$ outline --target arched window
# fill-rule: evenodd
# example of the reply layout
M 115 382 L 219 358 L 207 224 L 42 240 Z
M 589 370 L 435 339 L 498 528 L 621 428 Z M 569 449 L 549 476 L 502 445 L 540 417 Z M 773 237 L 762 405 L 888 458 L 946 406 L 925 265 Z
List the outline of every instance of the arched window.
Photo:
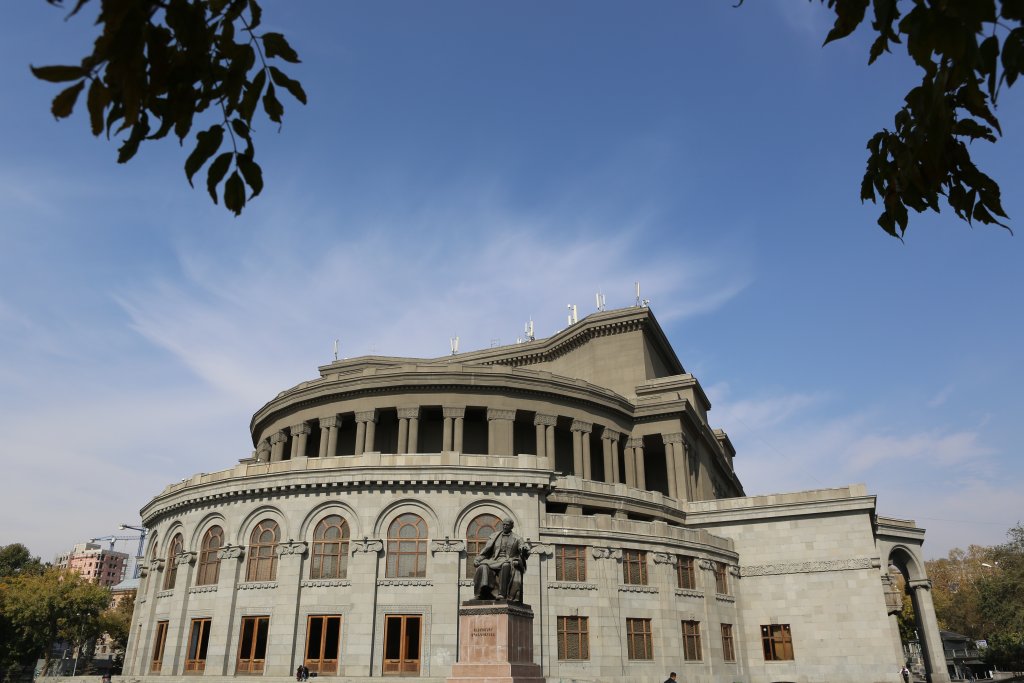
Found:
M 394 578 L 421 578 L 426 576 L 427 537 L 428 531 L 426 523 L 417 514 L 405 513 L 394 520 L 388 529 L 388 551 L 386 576 Z
M 158 539 L 153 538 L 151 547 L 149 553 L 148 561 L 142 563 L 142 568 L 144 571 L 139 571 L 140 580 L 139 593 L 144 595 L 149 578 L 149 574 L 153 571 L 154 562 L 158 557 Z
M 501 526 L 501 520 L 493 514 L 483 514 L 474 518 L 470 523 L 467 529 L 466 546 L 466 578 L 473 578 L 475 571 L 473 560 L 484 547 L 489 539 Z
M 217 553 L 223 545 L 223 529 L 219 526 L 213 526 L 206 533 L 203 538 L 200 553 L 197 581 L 197 585 L 209 585 L 218 583 L 220 560 Z
M 347 562 L 349 543 L 349 527 L 346 521 L 340 515 L 329 515 L 320 521 L 313 532 L 312 557 L 310 579 L 332 579 L 347 578 Z
M 177 571 L 177 557 L 183 552 L 183 536 L 179 533 L 174 536 L 168 547 L 167 563 L 166 564 L 163 590 L 170 590 L 175 587 Z
M 279 537 L 279 528 L 277 523 L 271 520 L 263 520 L 256 526 L 250 537 L 246 581 L 272 581 L 276 579 L 276 557 L 275 552 Z

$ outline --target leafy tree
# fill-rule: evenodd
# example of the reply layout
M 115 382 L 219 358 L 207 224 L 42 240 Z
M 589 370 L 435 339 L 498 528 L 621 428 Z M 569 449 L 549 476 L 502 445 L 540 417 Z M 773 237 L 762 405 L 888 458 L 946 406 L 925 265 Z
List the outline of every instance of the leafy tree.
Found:
M 27 547 L 19 542 L 8 545 L 0 546 L 0 579 L 25 574 L 37 574 L 42 572 L 43 566 L 39 557 L 33 557 Z
M 967 551 L 957 548 L 952 549 L 946 558 L 926 562 L 926 570 L 933 583 L 932 594 L 937 618 L 941 628 L 963 634 L 975 639 L 984 637 L 991 632 L 992 623 L 980 602 L 981 585 L 988 573 L 986 566 L 992 564 L 994 549 L 971 544 Z
M 1008 632 L 996 633 L 989 639 L 985 657 L 989 663 L 1003 670 L 1017 673 L 1024 672 L 1024 632 Z
M 258 33 L 262 12 L 257 0 L 100 0 L 100 36 L 79 65 L 33 67 L 33 73 L 43 80 L 72 83 L 55 97 L 50 111 L 58 118 L 68 117 L 88 83 L 87 105 L 93 135 L 126 133 L 117 156 L 120 164 L 132 158 L 143 141 L 162 138 L 173 130 L 181 143 L 190 133 L 195 117 L 210 111 L 215 124 L 196 134 L 196 145 L 184 163 L 188 182 L 221 149 L 227 133 L 232 149 L 219 154 L 207 168 L 207 189 L 216 203 L 223 178 L 224 205 L 237 215 L 246 204 L 246 185 L 254 198 L 263 189 L 262 170 L 254 159 L 252 120 L 260 99 L 267 117 L 280 125 L 284 111 L 274 89 L 276 85 L 304 104 L 307 97 L 301 85 L 267 62 L 275 57 L 296 64 L 299 57 L 280 33 Z M 1012 87 L 1024 67 L 1024 0 L 818 0 L 836 15 L 834 25 L 825 38 L 825 44 L 851 35 L 864 22 L 869 5 L 874 13 L 869 27 L 876 35 L 867 57 L 870 64 L 899 44 L 922 72 L 921 83 L 908 92 L 891 128 L 872 135 L 860 194 L 862 201 L 882 202 L 878 224 L 889 234 L 902 238 L 908 225 L 908 209 L 939 212 L 942 199 L 963 221 L 1006 226 L 999 185 L 974 165 L 968 145 L 976 140 L 996 141 L 1003 131 L 994 112 L 1002 89 Z M 76 14 L 90 0 L 77 0 L 70 14 Z M 64 0 L 46 0 L 61 6 Z
M 114 604 L 100 615 L 100 627 L 102 632 L 107 635 L 115 652 L 123 652 L 126 647 L 130 632 L 136 594 L 132 591 L 116 600 Z
M 270 120 L 281 125 L 284 109 L 276 90 L 281 87 L 304 105 L 308 99 L 301 85 L 271 63 L 275 58 L 295 64 L 300 59 L 281 33 L 259 33 L 262 11 L 256 0 L 101 0 L 97 22 L 101 29 L 91 51 L 78 65 L 32 66 L 35 77 L 57 83 L 71 83 L 53 99 L 51 111 L 57 119 L 69 117 L 87 84 L 86 106 L 93 135 L 124 133 L 118 153 L 118 164 L 133 158 L 144 141 L 164 138 L 172 131 L 182 144 L 199 116 L 215 122 L 195 135 L 195 145 L 184 166 L 188 183 L 208 161 L 205 186 L 216 204 L 219 185 L 225 206 L 238 216 L 246 202 L 246 186 L 251 191 L 250 200 L 263 190 L 262 168 L 256 163 L 251 126 L 259 103 Z M 76 0 L 70 15 L 76 15 L 90 0 Z M 230 150 L 220 152 L 226 139 L 230 141 Z M 64 5 L 63 0 L 46 0 L 52 5 Z
M 49 669 L 51 655 L 50 645 L 58 641 L 66 641 L 78 646 L 101 633 L 99 615 L 109 605 L 111 597 L 108 589 L 86 581 L 76 573 L 55 568 L 50 568 L 39 574 L 10 577 L 0 582 L 0 617 L 4 637 L 0 642 L 0 667 L 7 668 L 33 660 L 41 655 L 45 658 L 43 674 Z

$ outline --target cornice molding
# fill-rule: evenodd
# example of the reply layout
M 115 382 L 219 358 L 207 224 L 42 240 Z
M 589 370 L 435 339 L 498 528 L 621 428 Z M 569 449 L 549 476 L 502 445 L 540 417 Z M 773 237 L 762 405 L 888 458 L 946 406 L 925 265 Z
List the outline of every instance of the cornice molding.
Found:
M 873 558 L 864 557 L 833 560 L 813 561 L 794 563 L 783 563 L 759 565 L 747 565 L 739 567 L 739 576 L 744 577 L 825 572 L 871 569 L 876 567 Z M 910 581 L 912 588 L 914 582 Z

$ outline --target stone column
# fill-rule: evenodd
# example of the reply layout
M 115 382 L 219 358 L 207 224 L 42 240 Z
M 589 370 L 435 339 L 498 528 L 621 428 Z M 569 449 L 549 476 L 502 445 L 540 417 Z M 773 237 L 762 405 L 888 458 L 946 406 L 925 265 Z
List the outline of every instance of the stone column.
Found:
M 626 444 L 627 448 L 631 448 L 634 468 L 634 484 L 636 489 L 646 490 L 646 482 L 644 460 L 644 446 L 642 437 L 632 437 L 627 440 Z
M 602 438 L 603 456 L 605 476 L 605 482 L 610 483 L 619 483 L 619 464 L 618 443 L 620 436 L 619 432 L 606 427 L 602 430 Z
M 257 462 L 265 463 L 270 461 L 272 449 L 268 439 L 264 439 L 257 445 L 255 458 Z
M 401 454 L 418 452 L 418 427 L 419 407 L 411 408 L 399 408 L 397 412 L 399 420 L 398 445 L 398 453 Z
M 311 431 L 310 426 L 304 422 L 290 427 L 290 431 L 292 438 L 291 459 L 306 458 L 306 450 L 308 435 Z
M 235 656 L 230 644 L 235 630 L 241 626 L 236 621 L 236 585 L 244 579 L 245 563 L 245 547 L 227 544 L 216 552 L 219 560 L 218 579 L 216 584 L 213 613 L 216 617 L 211 622 L 211 628 L 206 673 L 210 675 L 226 676 L 233 667 Z
M 513 432 L 516 410 L 489 409 L 487 410 L 488 430 L 488 455 L 515 455 Z
M 686 458 L 683 446 L 683 433 L 662 434 L 666 455 L 666 463 L 669 468 L 670 496 L 680 500 L 690 500 L 686 479 Z M 671 492 L 671 484 L 674 480 L 676 491 L 675 496 Z
M 548 457 L 554 459 L 554 447 L 548 448 L 548 433 L 551 432 L 551 439 L 553 442 L 553 434 L 555 425 L 557 421 L 557 416 L 537 413 L 534 419 L 534 424 L 536 427 L 536 449 L 538 457 Z
M 447 451 L 453 451 L 461 452 L 463 447 L 463 422 L 465 411 L 465 407 L 449 407 L 442 407 L 444 419 L 444 436 L 442 450 Z
M 377 611 L 377 589 L 376 584 L 379 577 L 380 557 L 383 553 L 384 543 L 381 539 L 364 538 L 352 540 L 348 574 L 353 580 L 353 592 L 351 600 L 352 608 L 343 626 L 349 628 L 348 645 L 345 653 L 347 657 L 346 674 L 351 677 L 373 677 L 373 662 L 380 654 L 374 652 L 374 639 Z
M 355 449 L 355 455 L 361 455 L 366 452 L 373 451 L 374 447 L 375 427 L 378 417 L 376 408 L 372 410 L 358 412 L 354 415 L 357 422 L 357 429 Z
M 699 485 L 700 459 L 698 450 L 694 444 L 684 440 L 685 452 L 685 459 L 688 474 L 687 481 L 688 498 L 692 501 L 700 498 Z
M 319 422 L 321 430 L 320 447 L 320 457 L 335 457 L 337 454 L 337 438 L 338 428 L 341 423 L 341 419 L 337 415 L 325 418 L 321 418 Z
M 908 586 L 912 592 L 912 600 L 927 673 L 927 679 L 929 683 L 949 683 L 950 679 L 947 671 L 945 657 L 931 595 L 931 580 L 927 579 L 910 580 Z
M 277 462 L 283 460 L 283 455 L 284 445 L 288 438 L 286 433 L 283 429 L 270 436 L 271 448 L 271 462 Z
M 573 439 L 574 475 L 580 477 L 587 479 L 591 478 L 590 472 L 591 468 L 590 460 L 589 435 L 592 429 L 592 423 L 586 422 L 579 420 L 572 420 L 571 429 Z

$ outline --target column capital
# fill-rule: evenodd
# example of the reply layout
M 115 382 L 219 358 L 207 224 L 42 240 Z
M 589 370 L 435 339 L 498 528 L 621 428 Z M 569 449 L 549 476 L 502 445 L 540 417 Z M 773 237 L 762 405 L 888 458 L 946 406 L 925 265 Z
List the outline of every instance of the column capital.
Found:
M 364 422 L 362 423 L 371 422 L 376 423 L 378 418 L 378 412 L 376 408 L 371 410 L 356 412 L 355 417 L 356 422 Z
M 551 415 L 536 413 L 534 419 L 534 426 L 555 426 L 557 423 L 557 415 Z
M 465 550 L 465 540 L 461 539 L 453 539 L 446 537 L 447 538 L 433 540 L 431 544 L 431 553 L 435 554 L 439 552 L 460 552 Z
M 298 436 L 302 434 L 311 434 L 311 429 L 309 425 L 305 423 L 300 423 L 300 424 L 292 426 L 289 429 L 292 436 L 294 437 Z
M 655 564 L 664 564 L 675 565 L 677 562 L 676 555 L 668 553 L 656 552 L 652 554 Z
M 356 539 L 351 542 L 352 554 L 359 553 L 379 553 L 383 551 L 384 545 L 382 539 L 370 539 L 366 537 L 362 539 Z
M 419 418 L 420 414 L 420 407 L 416 407 L 408 408 L 397 408 L 397 417 L 400 419 L 414 419 Z
M 622 433 L 616 430 L 606 427 L 605 427 L 602 432 L 601 438 L 616 442 L 620 440 Z
M 443 406 L 442 409 L 444 418 L 464 418 L 465 412 L 465 407 Z
M 184 551 L 174 557 L 174 563 L 178 565 L 191 565 L 196 562 L 198 555 L 195 551 Z
M 636 448 L 643 449 L 644 446 L 643 441 L 643 437 L 630 437 L 626 439 L 625 446 L 627 448 Z
M 672 443 L 683 443 L 683 435 L 680 431 L 676 433 L 672 433 L 662 434 L 663 443 L 667 444 Z
M 593 425 L 592 423 L 583 421 L 582 420 L 574 419 L 571 425 L 571 431 L 589 433 L 592 431 Z
M 335 416 L 325 417 L 319 419 L 319 426 L 322 428 L 335 428 L 340 427 L 342 422 L 341 418 L 336 415 Z
M 609 559 L 622 560 L 622 548 L 600 547 L 592 547 L 592 556 L 596 559 Z
M 514 421 L 516 413 L 515 409 L 510 410 L 502 409 L 495 409 L 487 408 L 487 417 L 488 421 L 493 420 L 501 420 Z
M 245 548 L 242 546 L 227 545 L 218 550 L 217 555 L 218 559 L 236 559 L 241 560 L 245 554 Z
M 284 430 L 280 430 L 272 435 L 271 434 L 270 440 L 271 444 L 283 443 L 288 439 L 288 435 Z
M 288 540 L 277 544 L 276 553 L 280 558 L 286 555 L 296 555 L 300 556 L 306 553 L 307 543 L 302 541 L 295 541 L 290 539 Z
M 910 580 L 907 585 L 912 589 L 920 589 L 931 590 L 932 586 L 932 581 L 929 579 L 918 579 L 914 580 Z

